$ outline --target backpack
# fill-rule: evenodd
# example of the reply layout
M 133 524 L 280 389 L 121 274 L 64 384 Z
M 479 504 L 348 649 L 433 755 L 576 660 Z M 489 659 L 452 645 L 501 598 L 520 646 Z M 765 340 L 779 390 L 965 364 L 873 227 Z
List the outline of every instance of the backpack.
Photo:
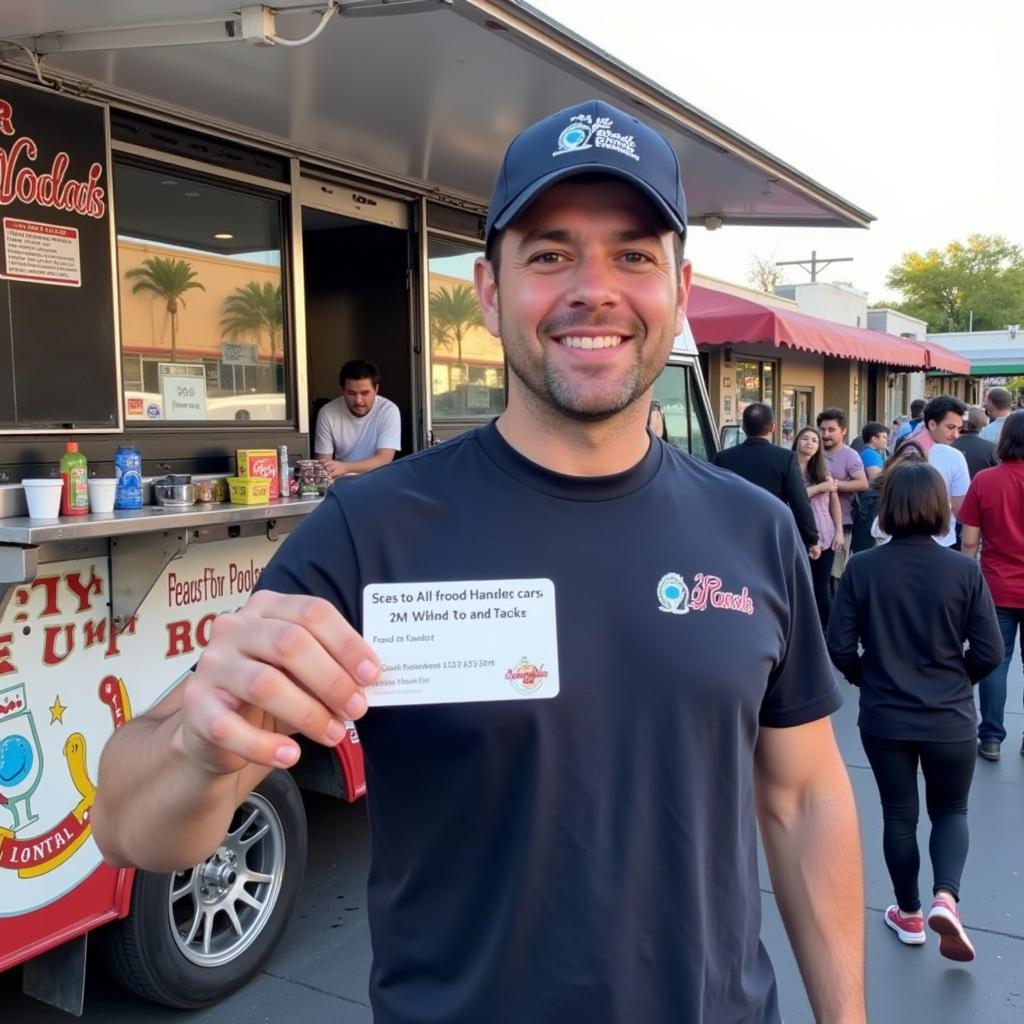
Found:
M 871 532 L 871 526 L 877 515 L 880 498 L 880 489 L 870 486 L 867 490 L 858 492 L 853 507 L 853 516 L 851 554 L 870 549 L 876 545 L 876 541 Z

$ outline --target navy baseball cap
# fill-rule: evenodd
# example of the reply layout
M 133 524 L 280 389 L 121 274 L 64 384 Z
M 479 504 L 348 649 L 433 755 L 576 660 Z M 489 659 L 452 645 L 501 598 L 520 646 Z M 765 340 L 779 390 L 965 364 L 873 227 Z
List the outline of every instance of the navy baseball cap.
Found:
M 676 153 L 663 136 L 633 116 L 599 100 L 591 100 L 560 111 L 526 128 L 510 143 L 497 176 L 488 213 L 485 237 L 488 244 L 494 232 L 505 229 L 526 207 L 546 189 L 560 181 L 589 172 L 617 176 L 637 188 L 649 198 L 675 232 L 685 233 L 687 221 L 686 203 Z

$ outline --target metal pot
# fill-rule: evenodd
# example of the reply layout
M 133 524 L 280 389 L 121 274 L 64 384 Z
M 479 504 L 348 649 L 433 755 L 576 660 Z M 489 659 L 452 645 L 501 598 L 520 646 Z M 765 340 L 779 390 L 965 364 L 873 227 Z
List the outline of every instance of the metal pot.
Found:
M 189 476 L 181 474 L 170 475 L 153 481 L 153 493 L 156 503 L 164 507 L 185 508 L 194 505 L 196 500 L 196 485 L 192 483 Z

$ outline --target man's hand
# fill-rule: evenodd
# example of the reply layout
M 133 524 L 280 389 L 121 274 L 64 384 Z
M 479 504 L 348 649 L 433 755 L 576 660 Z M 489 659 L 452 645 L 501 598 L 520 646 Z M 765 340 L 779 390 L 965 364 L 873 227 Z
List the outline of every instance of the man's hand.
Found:
M 843 530 L 837 530 L 830 549 L 835 552 L 841 550 L 845 545 L 845 535 Z
M 249 763 L 275 768 L 292 766 L 300 751 L 291 734 L 299 733 L 317 742 L 333 747 L 345 734 L 344 719 L 360 719 L 368 705 L 361 689 L 379 676 L 379 664 L 373 650 L 332 605 L 323 599 L 262 591 L 253 595 L 239 612 L 218 615 L 212 628 L 212 639 L 183 688 L 181 720 L 172 745 L 211 775 L 235 773 Z
M 334 480 L 350 471 L 347 463 L 337 460 L 330 459 L 325 461 L 330 478 Z
M 807 548 L 809 559 L 813 561 L 819 559 L 822 551 L 820 544 L 816 544 Z

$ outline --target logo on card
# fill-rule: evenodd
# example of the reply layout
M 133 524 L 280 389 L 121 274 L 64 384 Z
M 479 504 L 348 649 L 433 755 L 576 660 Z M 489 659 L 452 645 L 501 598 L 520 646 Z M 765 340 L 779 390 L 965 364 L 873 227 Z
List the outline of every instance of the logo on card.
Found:
M 754 605 L 746 585 L 737 593 L 724 590 L 722 578 L 714 575 L 702 573 L 694 574 L 692 587 L 688 586 L 682 576 L 676 573 L 668 573 L 663 576 L 656 587 L 660 611 L 678 615 L 704 611 L 710 608 L 738 612 L 749 615 L 754 614 Z
M 542 666 L 535 666 L 524 657 L 520 659 L 516 666 L 506 671 L 505 679 L 510 682 L 514 689 L 525 694 L 535 693 L 542 687 L 544 679 L 548 678 L 549 672 Z

